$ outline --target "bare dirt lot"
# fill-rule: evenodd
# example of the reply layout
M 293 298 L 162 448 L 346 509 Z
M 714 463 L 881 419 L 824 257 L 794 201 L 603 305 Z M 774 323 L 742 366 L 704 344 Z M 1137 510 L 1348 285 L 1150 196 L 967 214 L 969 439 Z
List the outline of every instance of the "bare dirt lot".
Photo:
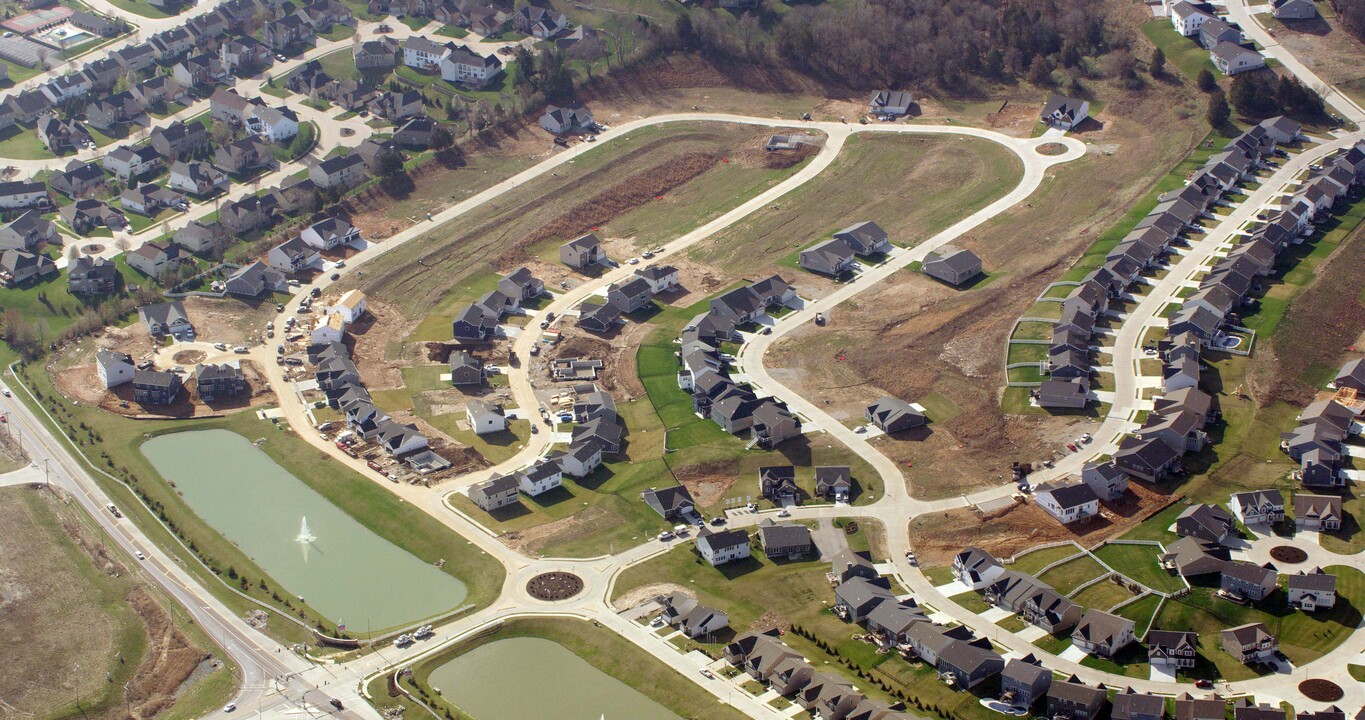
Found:
M 1168 504 L 1170 498 L 1138 483 L 1131 483 L 1129 492 L 1116 503 L 1103 503 L 1100 515 L 1072 525 L 1062 525 L 1031 501 L 1017 504 L 988 514 L 969 508 L 922 515 L 909 522 L 909 538 L 919 560 L 926 567 L 946 566 L 963 547 L 977 546 L 998 557 L 1008 557 L 1021 550 L 1049 542 L 1073 540 L 1089 548 L 1102 540 L 1118 536 Z
M 1345 31 L 1335 17 L 1318 17 L 1307 20 L 1281 20 L 1273 18 L 1268 14 L 1261 14 L 1259 18 L 1269 32 L 1294 56 L 1310 68 L 1325 82 L 1341 87 L 1345 93 L 1358 102 L 1365 100 L 1365 44 Z
M 131 709 L 134 717 L 151 718 L 172 706 L 185 681 L 208 654 L 173 624 L 163 608 L 134 575 L 109 555 L 68 507 L 46 495 L 23 487 L 0 490 L 0 523 L 7 531 L 0 535 L 0 665 L 6 669 L 0 676 L 0 707 L 6 717 L 38 717 L 67 708 L 78 693 L 83 699 L 88 718 L 127 718 Z M 110 672 L 114 682 L 106 682 L 105 671 Z
M 587 332 L 570 323 L 561 323 L 562 339 L 551 350 L 535 360 L 536 376 L 550 378 L 550 360 L 560 358 L 600 359 L 605 363 L 598 376 L 597 383 L 619 401 L 627 401 L 644 395 L 644 389 L 636 370 L 636 349 L 653 328 L 645 323 L 627 323 L 609 336 L 598 336 Z M 548 390 L 564 385 L 551 380 L 540 385 Z

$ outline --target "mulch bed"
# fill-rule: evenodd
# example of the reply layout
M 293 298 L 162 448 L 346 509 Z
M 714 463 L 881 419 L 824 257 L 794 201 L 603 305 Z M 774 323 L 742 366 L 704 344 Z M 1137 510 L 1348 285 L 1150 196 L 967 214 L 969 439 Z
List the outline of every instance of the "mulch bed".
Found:
M 550 572 L 535 576 L 527 583 L 527 591 L 534 598 L 545 601 L 556 601 L 572 598 L 583 590 L 584 584 L 581 578 L 571 573 L 563 572 Z
M 1272 558 L 1280 562 L 1293 564 L 1304 562 L 1307 558 L 1307 553 L 1301 549 L 1296 547 L 1285 545 L 1273 547 L 1270 553 Z
M 1332 702 L 1342 699 L 1344 693 L 1341 687 L 1331 681 L 1323 679 L 1309 679 L 1300 683 L 1298 689 L 1307 697 L 1318 702 Z

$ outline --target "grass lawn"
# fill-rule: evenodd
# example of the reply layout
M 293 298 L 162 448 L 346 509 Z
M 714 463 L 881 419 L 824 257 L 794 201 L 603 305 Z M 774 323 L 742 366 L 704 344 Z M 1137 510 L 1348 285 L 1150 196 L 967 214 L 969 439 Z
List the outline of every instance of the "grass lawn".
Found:
M 339 79 L 350 79 L 357 80 L 361 78 L 361 72 L 356 68 L 351 50 L 347 49 L 323 55 L 317 59 L 323 71 L 334 78 Z
M 135 478 L 135 488 L 158 506 L 212 568 L 235 567 L 239 573 L 265 579 L 267 575 L 223 536 L 199 520 L 138 450 L 150 436 L 190 429 L 224 428 L 253 439 L 266 439 L 260 448 L 288 471 L 377 534 L 428 563 L 446 559 L 444 570 L 468 585 L 468 603 L 483 607 L 499 593 L 504 575 L 502 566 L 449 530 L 443 523 L 397 498 L 383 486 L 341 466 L 280 425 L 258 419 L 252 411 L 204 420 L 140 421 L 123 418 L 61 400 L 44 372 L 25 372 L 24 379 L 65 427 L 86 428 L 74 436 L 93 461 L 119 476 Z M 125 485 L 96 476 L 129 518 L 135 520 L 162 546 L 185 552 Z M 195 574 L 224 602 L 240 612 L 251 606 L 219 582 L 210 571 L 187 557 L 183 567 Z M 272 616 L 271 630 L 277 635 L 294 641 L 303 637 L 299 627 Z M 282 603 L 252 583 L 247 592 L 260 601 L 279 607 Z M 294 607 L 281 611 L 292 614 L 305 613 L 310 622 L 322 619 L 313 609 L 290 603 Z M 268 584 L 281 588 L 271 577 Z M 26 393 L 14 393 L 28 401 Z
M 530 421 L 518 419 L 511 420 L 507 431 L 479 435 L 470 430 L 458 430 L 444 420 L 457 421 L 465 419 L 463 414 L 438 416 L 431 419 L 431 423 L 457 441 L 473 447 L 491 463 L 498 464 L 512 457 L 523 448 L 530 435 Z
M 1162 49 L 1169 63 L 1177 68 L 1187 81 L 1193 83 L 1201 70 L 1206 69 L 1216 77 L 1220 75 L 1209 59 L 1209 53 L 1198 43 L 1196 38 L 1188 38 L 1180 35 L 1167 18 L 1157 18 L 1144 23 L 1141 28 L 1142 33 L 1155 45 Z
M 1072 600 L 1084 607 L 1107 611 L 1115 605 L 1135 597 L 1132 592 L 1111 581 L 1101 581 L 1072 596 Z
M 171 17 L 171 14 L 164 11 L 142 0 L 110 0 L 111 4 L 120 9 L 141 16 L 156 19 Z
M 435 35 L 456 38 L 463 38 L 469 35 L 469 30 L 457 25 L 445 25 L 436 31 Z
M 64 269 L 50 279 L 35 283 L 26 283 L 22 286 L 0 287 L 0 306 L 7 311 L 15 311 L 31 322 L 45 325 L 51 335 L 62 331 L 93 307 L 85 301 L 68 293 L 67 273 Z M 116 266 L 123 280 L 119 287 L 124 287 L 128 279 L 140 280 L 142 276 L 119 262 Z
M 1114 614 L 1133 620 L 1135 624 L 1135 632 L 1140 635 L 1147 629 L 1153 618 L 1161 601 L 1159 596 L 1149 594 L 1118 609 Z M 1153 626 L 1163 630 L 1160 626 Z
M 1066 544 L 1059 546 L 1032 551 L 1016 556 L 1016 561 L 1009 567 L 1011 569 L 1030 574 L 1035 574 L 1047 566 L 1060 560 L 1080 554 L 1082 551 L 1074 545 Z
M 352 37 L 356 31 L 356 27 L 352 25 L 340 24 L 336 24 L 330 32 L 317 34 L 321 38 L 330 41 L 334 41 L 343 40 Z
M 414 16 L 408 16 L 399 21 L 414 31 L 419 31 L 431 22 L 430 18 L 425 18 Z
M 1068 594 L 1084 583 L 1102 575 L 1107 572 L 1099 563 L 1092 558 L 1087 556 L 1068 561 L 1049 570 L 1037 578 L 1050 585 L 1059 592 L 1063 594 Z
M 1011 339 L 1022 340 L 1050 340 L 1054 325 L 1051 323 L 1036 321 L 1025 321 L 1019 323 Z
M 995 623 L 1009 632 L 1018 632 L 1027 628 L 1030 625 L 1018 615 L 1011 615 Z
M 1093 554 L 1106 564 L 1130 578 L 1152 589 L 1164 592 L 1174 592 L 1184 587 L 1180 579 L 1158 565 L 1156 557 L 1159 550 L 1156 546 L 1143 545 L 1111 544 L 1102 545 Z
M 550 640 L 569 650 L 603 672 L 623 682 L 683 717 L 703 717 L 721 720 L 741 720 L 746 716 L 716 701 L 710 693 L 699 691 L 692 679 L 683 676 L 642 649 L 616 634 L 584 621 L 564 619 L 519 619 L 503 623 L 495 629 L 424 660 L 415 667 L 412 677 L 404 680 L 404 688 L 414 692 L 420 688 L 437 707 L 446 706 L 454 717 L 468 717 L 458 711 L 458 698 L 441 698 L 427 688 L 428 678 L 434 670 L 454 658 L 489 643 L 516 637 L 535 637 Z M 388 695 L 383 679 L 370 688 L 380 708 L 400 703 Z
M 33 160 L 50 159 L 56 157 L 40 140 L 35 130 L 16 124 L 0 132 L 0 157 L 21 160 Z

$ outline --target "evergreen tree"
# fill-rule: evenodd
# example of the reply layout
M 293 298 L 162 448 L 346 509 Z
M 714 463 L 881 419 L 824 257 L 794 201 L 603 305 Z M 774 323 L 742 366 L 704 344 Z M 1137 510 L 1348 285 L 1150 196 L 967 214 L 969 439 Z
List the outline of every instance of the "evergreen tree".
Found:
M 1165 55 L 1161 48 L 1157 47 L 1154 51 L 1151 58 L 1149 69 L 1151 76 L 1159 79 L 1163 77 L 1165 73 Z
M 1216 92 L 1209 95 L 1206 117 L 1211 127 L 1215 129 L 1222 128 L 1228 121 L 1230 117 L 1230 109 L 1222 92 Z

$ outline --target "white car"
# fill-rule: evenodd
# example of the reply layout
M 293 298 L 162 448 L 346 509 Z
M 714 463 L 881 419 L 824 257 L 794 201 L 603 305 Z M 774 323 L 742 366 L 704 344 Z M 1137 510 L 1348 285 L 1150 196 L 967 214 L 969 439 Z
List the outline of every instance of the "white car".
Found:
M 223 713 L 230 713 L 235 711 L 236 707 L 235 703 L 229 703 L 223 707 Z
M 705 677 L 710 679 L 714 679 L 714 675 L 712 671 L 708 668 L 704 667 L 700 669 L 700 673 Z
M 2 387 L 4 388 L 0 388 L 0 395 L 3 395 L 5 397 L 12 397 L 11 391 L 6 387 Z
M 142 561 L 146 559 L 143 553 L 139 550 L 135 550 L 134 553 L 135 557 L 139 560 Z

